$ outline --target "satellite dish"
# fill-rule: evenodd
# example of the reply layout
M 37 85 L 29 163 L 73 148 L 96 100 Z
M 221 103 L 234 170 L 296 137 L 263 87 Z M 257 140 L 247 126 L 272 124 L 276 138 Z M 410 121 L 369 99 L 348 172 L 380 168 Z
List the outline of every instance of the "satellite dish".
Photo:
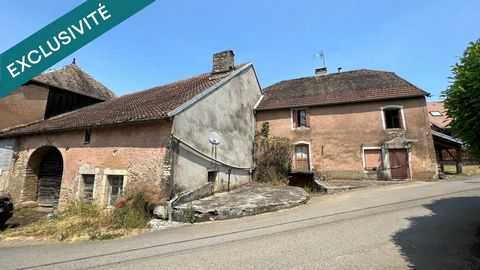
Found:
M 213 131 L 209 133 L 209 140 L 212 144 L 217 145 L 220 143 L 220 138 L 219 134 L 214 131 Z

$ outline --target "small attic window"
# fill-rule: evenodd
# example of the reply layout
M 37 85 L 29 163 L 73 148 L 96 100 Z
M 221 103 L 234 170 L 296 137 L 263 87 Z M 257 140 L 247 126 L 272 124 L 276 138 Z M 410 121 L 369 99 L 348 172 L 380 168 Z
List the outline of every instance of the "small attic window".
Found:
M 442 116 L 443 114 L 441 112 L 437 111 L 431 111 L 430 114 L 435 117 Z
M 91 129 L 86 129 L 85 131 L 84 144 L 89 144 L 91 139 Z

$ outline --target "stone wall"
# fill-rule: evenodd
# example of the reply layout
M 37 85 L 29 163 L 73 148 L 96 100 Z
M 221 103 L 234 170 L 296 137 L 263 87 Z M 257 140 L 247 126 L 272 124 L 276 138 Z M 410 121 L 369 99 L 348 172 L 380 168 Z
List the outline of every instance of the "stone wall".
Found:
M 343 105 L 321 106 L 308 108 L 310 128 L 293 129 L 292 126 L 290 109 L 257 112 L 257 129 L 260 130 L 263 123 L 268 121 L 270 125 L 270 135 L 287 136 L 294 142 L 305 142 L 310 144 L 310 154 L 313 171 L 328 178 L 347 179 L 375 179 L 388 178 L 388 171 L 384 173 L 380 172 L 369 173 L 363 171 L 362 147 L 386 147 L 385 142 L 398 137 L 405 141 L 413 140 L 411 148 L 409 152 L 410 158 L 411 178 L 431 180 L 437 177 L 437 167 L 434 146 L 427 114 L 425 98 L 416 98 L 371 102 Z M 407 129 L 397 132 L 387 133 L 383 126 L 381 107 L 390 105 L 402 105 Z
M 125 187 L 141 182 L 146 181 L 153 183 L 161 187 L 163 197 L 167 197 L 167 186 L 164 180 L 165 174 L 163 163 L 170 135 L 171 123 L 165 121 L 156 123 L 127 125 L 105 128 L 92 129 L 90 144 L 84 144 L 84 130 L 28 136 L 17 138 L 18 150 L 10 171 L 9 180 L 9 190 L 16 201 L 26 200 L 26 194 L 35 194 L 36 190 L 28 190 L 28 186 L 25 180 L 29 167 L 29 161 L 36 150 L 44 146 L 56 147 L 63 155 L 64 167 L 60 197 L 60 205 L 64 205 L 67 201 L 81 198 L 82 174 L 95 175 L 95 185 L 94 194 L 96 201 L 103 206 L 107 206 L 109 189 L 107 175 L 123 175 Z M 30 189 L 36 189 L 33 185 Z

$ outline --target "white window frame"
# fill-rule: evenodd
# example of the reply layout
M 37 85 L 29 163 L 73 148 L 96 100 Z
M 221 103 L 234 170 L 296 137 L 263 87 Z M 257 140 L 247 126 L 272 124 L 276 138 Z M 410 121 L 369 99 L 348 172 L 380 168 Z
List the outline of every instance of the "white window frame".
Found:
M 383 111 L 390 109 L 400 109 L 401 115 L 401 121 L 402 121 L 400 129 L 407 130 L 405 117 L 404 112 L 404 106 L 402 105 L 388 105 L 380 108 L 382 123 L 383 129 L 386 130 L 394 130 L 394 129 L 386 127 L 385 118 L 385 112 Z
M 308 115 L 309 113 L 309 108 L 307 107 L 301 107 L 297 108 L 293 108 L 290 110 L 290 114 L 291 130 L 308 130 L 310 129 L 310 125 L 309 120 L 310 120 Z M 301 110 L 305 110 L 307 115 L 306 114 L 307 120 L 307 126 L 303 127 L 295 127 L 294 124 L 294 111 L 299 111 Z
M 379 171 L 384 171 L 386 170 L 386 166 L 385 163 L 386 157 L 385 152 L 383 147 L 375 146 L 371 147 L 362 147 L 362 171 L 365 173 L 370 174 L 374 174 L 378 172 Z M 366 161 L 365 160 L 365 150 L 380 150 L 381 152 L 381 156 L 382 160 L 383 168 L 382 170 L 378 170 L 374 171 L 370 170 L 365 170 Z
M 295 149 L 297 145 L 307 145 L 308 147 L 308 152 L 309 168 L 308 172 L 314 171 L 313 170 L 313 161 L 312 163 L 313 158 L 312 151 L 311 142 L 303 141 L 298 141 L 294 143 L 293 163 L 293 171 L 297 171 L 295 167 L 295 163 L 296 153 Z

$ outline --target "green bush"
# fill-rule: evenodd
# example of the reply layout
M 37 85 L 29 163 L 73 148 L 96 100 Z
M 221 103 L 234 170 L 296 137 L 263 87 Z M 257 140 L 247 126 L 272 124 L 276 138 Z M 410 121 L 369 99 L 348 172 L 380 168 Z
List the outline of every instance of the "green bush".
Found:
M 193 224 L 194 223 L 196 222 L 196 218 L 195 213 L 193 206 L 194 205 L 190 202 L 187 207 L 186 212 L 185 214 L 188 221 Z
M 291 170 L 292 164 L 293 146 L 290 140 L 286 137 L 272 136 L 274 137 L 268 137 L 269 131 L 268 121 L 262 125 L 261 134 L 257 135 L 254 142 L 254 154 L 257 167 L 254 174 L 254 178 L 259 182 L 284 183 L 288 182 L 288 175 Z

